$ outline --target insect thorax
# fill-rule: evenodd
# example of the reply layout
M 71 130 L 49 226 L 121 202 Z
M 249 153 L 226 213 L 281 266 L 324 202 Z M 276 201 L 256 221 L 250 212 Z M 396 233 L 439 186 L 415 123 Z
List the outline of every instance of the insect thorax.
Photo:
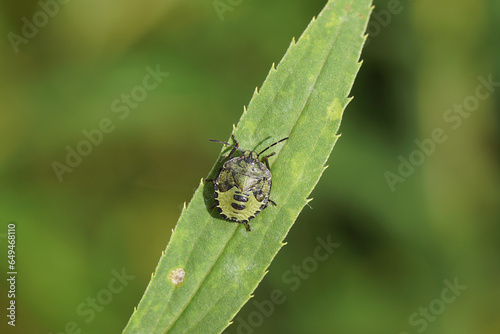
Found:
M 243 152 L 243 159 L 245 162 L 250 164 L 259 162 L 258 155 L 257 153 L 253 151 L 248 150 Z

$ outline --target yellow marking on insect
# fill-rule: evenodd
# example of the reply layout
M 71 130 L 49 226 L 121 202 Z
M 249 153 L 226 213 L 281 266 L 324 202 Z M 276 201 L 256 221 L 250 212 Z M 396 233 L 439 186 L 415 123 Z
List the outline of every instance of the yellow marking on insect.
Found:
M 246 221 L 253 217 L 261 211 L 261 207 L 264 203 L 264 201 L 260 202 L 254 196 L 253 192 L 242 193 L 238 187 L 234 187 L 224 192 L 219 192 L 217 200 L 220 202 L 218 206 L 223 214 L 227 217 L 227 219 L 239 222 Z M 245 202 L 235 200 L 234 195 L 244 196 L 249 200 Z M 244 206 L 243 210 L 234 207 L 233 204 Z

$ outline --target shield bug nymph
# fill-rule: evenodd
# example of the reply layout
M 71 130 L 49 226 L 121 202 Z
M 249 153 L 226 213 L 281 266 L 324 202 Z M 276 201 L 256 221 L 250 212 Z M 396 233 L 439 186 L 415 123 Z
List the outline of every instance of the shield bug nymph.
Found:
M 270 145 L 259 153 L 249 150 L 243 150 L 239 148 L 239 144 L 233 135 L 234 145 L 221 141 L 210 139 L 210 141 L 233 147 L 226 159 L 228 159 L 221 168 L 215 180 L 209 179 L 205 180 L 213 182 L 215 203 L 213 207 L 217 207 L 220 214 L 224 219 L 246 225 L 246 230 L 251 231 L 249 221 L 254 218 L 270 203 L 276 206 L 276 203 L 269 198 L 272 184 L 271 175 L 268 159 L 277 153 L 274 152 L 259 159 L 259 156 L 272 147 L 279 143 L 288 139 L 288 137 L 282 139 Z M 237 150 L 243 153 L 240 157 L 231 157 Z

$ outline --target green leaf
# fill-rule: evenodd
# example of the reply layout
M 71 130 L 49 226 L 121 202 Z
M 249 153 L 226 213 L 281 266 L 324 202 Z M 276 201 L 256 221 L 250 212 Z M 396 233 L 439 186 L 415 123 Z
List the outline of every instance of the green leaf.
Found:
M 325 168 L 325 164 L 337 139 L 343 111 L 349 101 L 347 97 L 360 66 L 358 60 L 365 38 L 364 33 L 371 9 L 371 1 L 330 0 L 317 19 L 313 19 L 297 43 L 293 41 L 277 69 L 272 68 L 260 91 L 255 94 L 233 132 L 242 148 L 259 151 L 278 140 L 290 136 L 288 140 L 273 147 L 270 151 L 278 154 L 270 159 L 273 185 L 271 197 L 279 206 L 270 206 L 250 222 L 253 231 L 248 233 L 243 225 L 225 221 L 215 212 L 208 209 L 214 202 L 212 184 L 202 180 L 189 205 L 183 211 L 165 252 L 162 256 L 143 297 L 123 333 L 212 333 L 221 332 L 250 297 L 263 277 L 272 260 L 283 245 L 283 240 L 302 209 Z M 215 177 L 221 165 L 221 156 L 208 176 Z

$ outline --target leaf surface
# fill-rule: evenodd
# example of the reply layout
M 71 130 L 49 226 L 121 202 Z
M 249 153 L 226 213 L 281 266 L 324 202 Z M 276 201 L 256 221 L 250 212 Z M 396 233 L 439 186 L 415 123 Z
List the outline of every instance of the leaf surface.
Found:
M 222 220 L 216 211 L 211 212 L 208 208 L 214 203 L 212 183 L 201 181 L 189 205 L 183 210 L 167 248 L 161 259 L 141 301 L 123 333 L 214 333 L 222 331 L 250 297 L 265 274 L 272 260 L 283 245 L 283 240 L 304 206 L 325 168 L 325 164 L 337 139 L 343 111 L 350 100 L 348 95 L 360 66 L 359 57 L 365 38 L 364 33 L 371 10 L 371 0 L 337 0 L 328 2 L 317 19 L 313 19 L 296 44 L 294 40 L 277 68 L 270 71 L 260 91 L 256 91 L 234 131 L 241 148 L 259 152 L 275 141 L 290 136 L 288 140 L 275 146 L 266 153 L 277 152 L 270 160 L 273 183 L 271 197 L 279 206 L 271 205 L 250 222 L 253 231 L 248 233 L 243 225 Z M 222 154 L 209 174 L 209 178 L 215 178 L 222 161 Z M 171 282 L 182 280 L 182 272 L 186 273 L 181 284 Z M 231 149 L 226 147 L 221 150 L 225 154 Z

